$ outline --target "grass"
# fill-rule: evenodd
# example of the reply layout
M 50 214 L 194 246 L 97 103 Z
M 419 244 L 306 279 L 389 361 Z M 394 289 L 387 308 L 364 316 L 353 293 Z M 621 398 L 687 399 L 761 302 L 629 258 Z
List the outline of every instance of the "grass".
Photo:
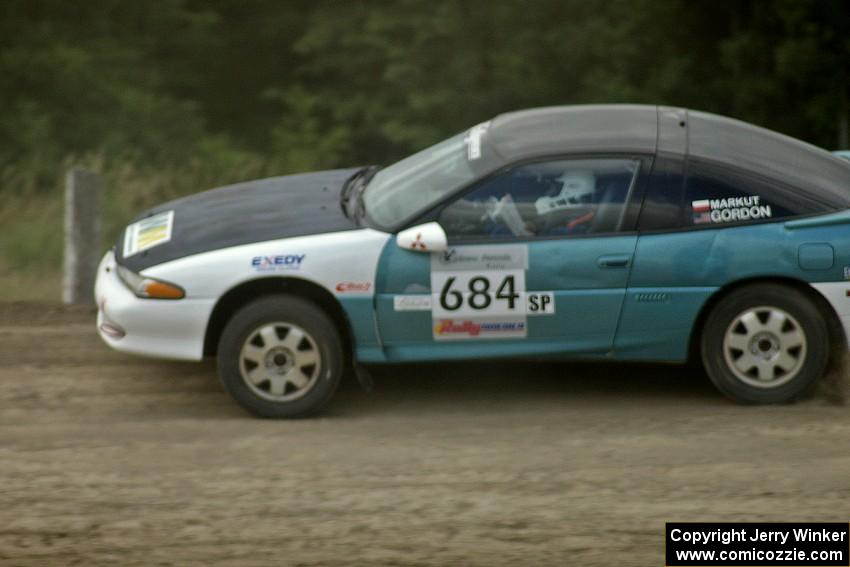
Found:
M 17 300 L 58 301 L 61 297 L 62 250 L 63 229 L 61 200 L 44 196 L 37 198 L 26 198 L 22 196 L 14 196 L 3 199 L 0 211 L 0 301 Z

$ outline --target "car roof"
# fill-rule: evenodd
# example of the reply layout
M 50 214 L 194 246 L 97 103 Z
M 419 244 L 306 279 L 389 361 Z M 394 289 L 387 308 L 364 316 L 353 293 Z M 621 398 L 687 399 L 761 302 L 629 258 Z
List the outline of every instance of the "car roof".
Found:
M 688 154 L 694 157 L 716 161 L 736 166 L 768 178 L 772 178 L 820 197 L 838 201 L 842 205 L 850 204 L 850 163 L 826 150 L 786 135 L 734 119 L 704 112 L 688 111 Z
M 643 154 L 666 153 L 703 159 L 738 168 L 785 183 L 839 206 L 850 206 L 850 161 L 838 157 L 823 149 L 788 136 L 738 120 L 709 113 L 673 107 L 631 104 L 600 104 L 548 107 L 505 113 L 493 119 L 487 133 L 487 143 L 502 160 L 509 163 L 549 156 L 578 153 L 634 153 Z
M 512 161 L 562 153 L 626 152 L 655 153 L 658 128 L 657 107 L 646 105 L 578 105 L 539 108 L 501 114 L 493 120 L 487 134 L 488 141 L 496 152 L 505 160 Z

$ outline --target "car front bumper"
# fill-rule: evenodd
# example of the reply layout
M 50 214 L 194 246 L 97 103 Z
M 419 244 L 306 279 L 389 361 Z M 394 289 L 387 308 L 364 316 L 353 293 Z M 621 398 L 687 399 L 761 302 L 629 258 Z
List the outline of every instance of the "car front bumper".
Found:
M 162 358 L 199 361 L 203 358 L 204 339 L 208 321 L 215 303 L 214 299 L 187 298 L 176 300 L 144 299 L 133 294 L 118 277 L 114 255 L 111 250 L 103 257 L 98 268 L 95 290 L 95 299 L 98 306 L 97 329 L 102 339 L 111 347 L 124 352 Z

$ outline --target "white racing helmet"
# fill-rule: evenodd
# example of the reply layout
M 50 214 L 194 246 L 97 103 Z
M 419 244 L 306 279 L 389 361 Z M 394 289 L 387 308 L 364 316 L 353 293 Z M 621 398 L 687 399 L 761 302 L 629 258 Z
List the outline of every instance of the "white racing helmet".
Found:
M 551 212 L 569 209 L 584 208 L 589 205 L 595 192 L 596 182 L 594 173 L 589 170 L 569 170 L 564 172 L 555 180 L 561 184 L 559 195 L 541 197 L 536 200 L 535 205 L 538 215 L 543 215 Z

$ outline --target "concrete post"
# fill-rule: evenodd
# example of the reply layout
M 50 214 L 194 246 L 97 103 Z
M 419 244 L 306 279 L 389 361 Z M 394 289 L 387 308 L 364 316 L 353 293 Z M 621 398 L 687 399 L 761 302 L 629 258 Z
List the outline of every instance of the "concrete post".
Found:
M 101 197 L 103 190 L 103 182 L 99 174 L 80 168 L 73 168 L 67 173 L 65 187 L 63 303 L 68 304 L 94 304 L 93 288 L 101 250 Z

